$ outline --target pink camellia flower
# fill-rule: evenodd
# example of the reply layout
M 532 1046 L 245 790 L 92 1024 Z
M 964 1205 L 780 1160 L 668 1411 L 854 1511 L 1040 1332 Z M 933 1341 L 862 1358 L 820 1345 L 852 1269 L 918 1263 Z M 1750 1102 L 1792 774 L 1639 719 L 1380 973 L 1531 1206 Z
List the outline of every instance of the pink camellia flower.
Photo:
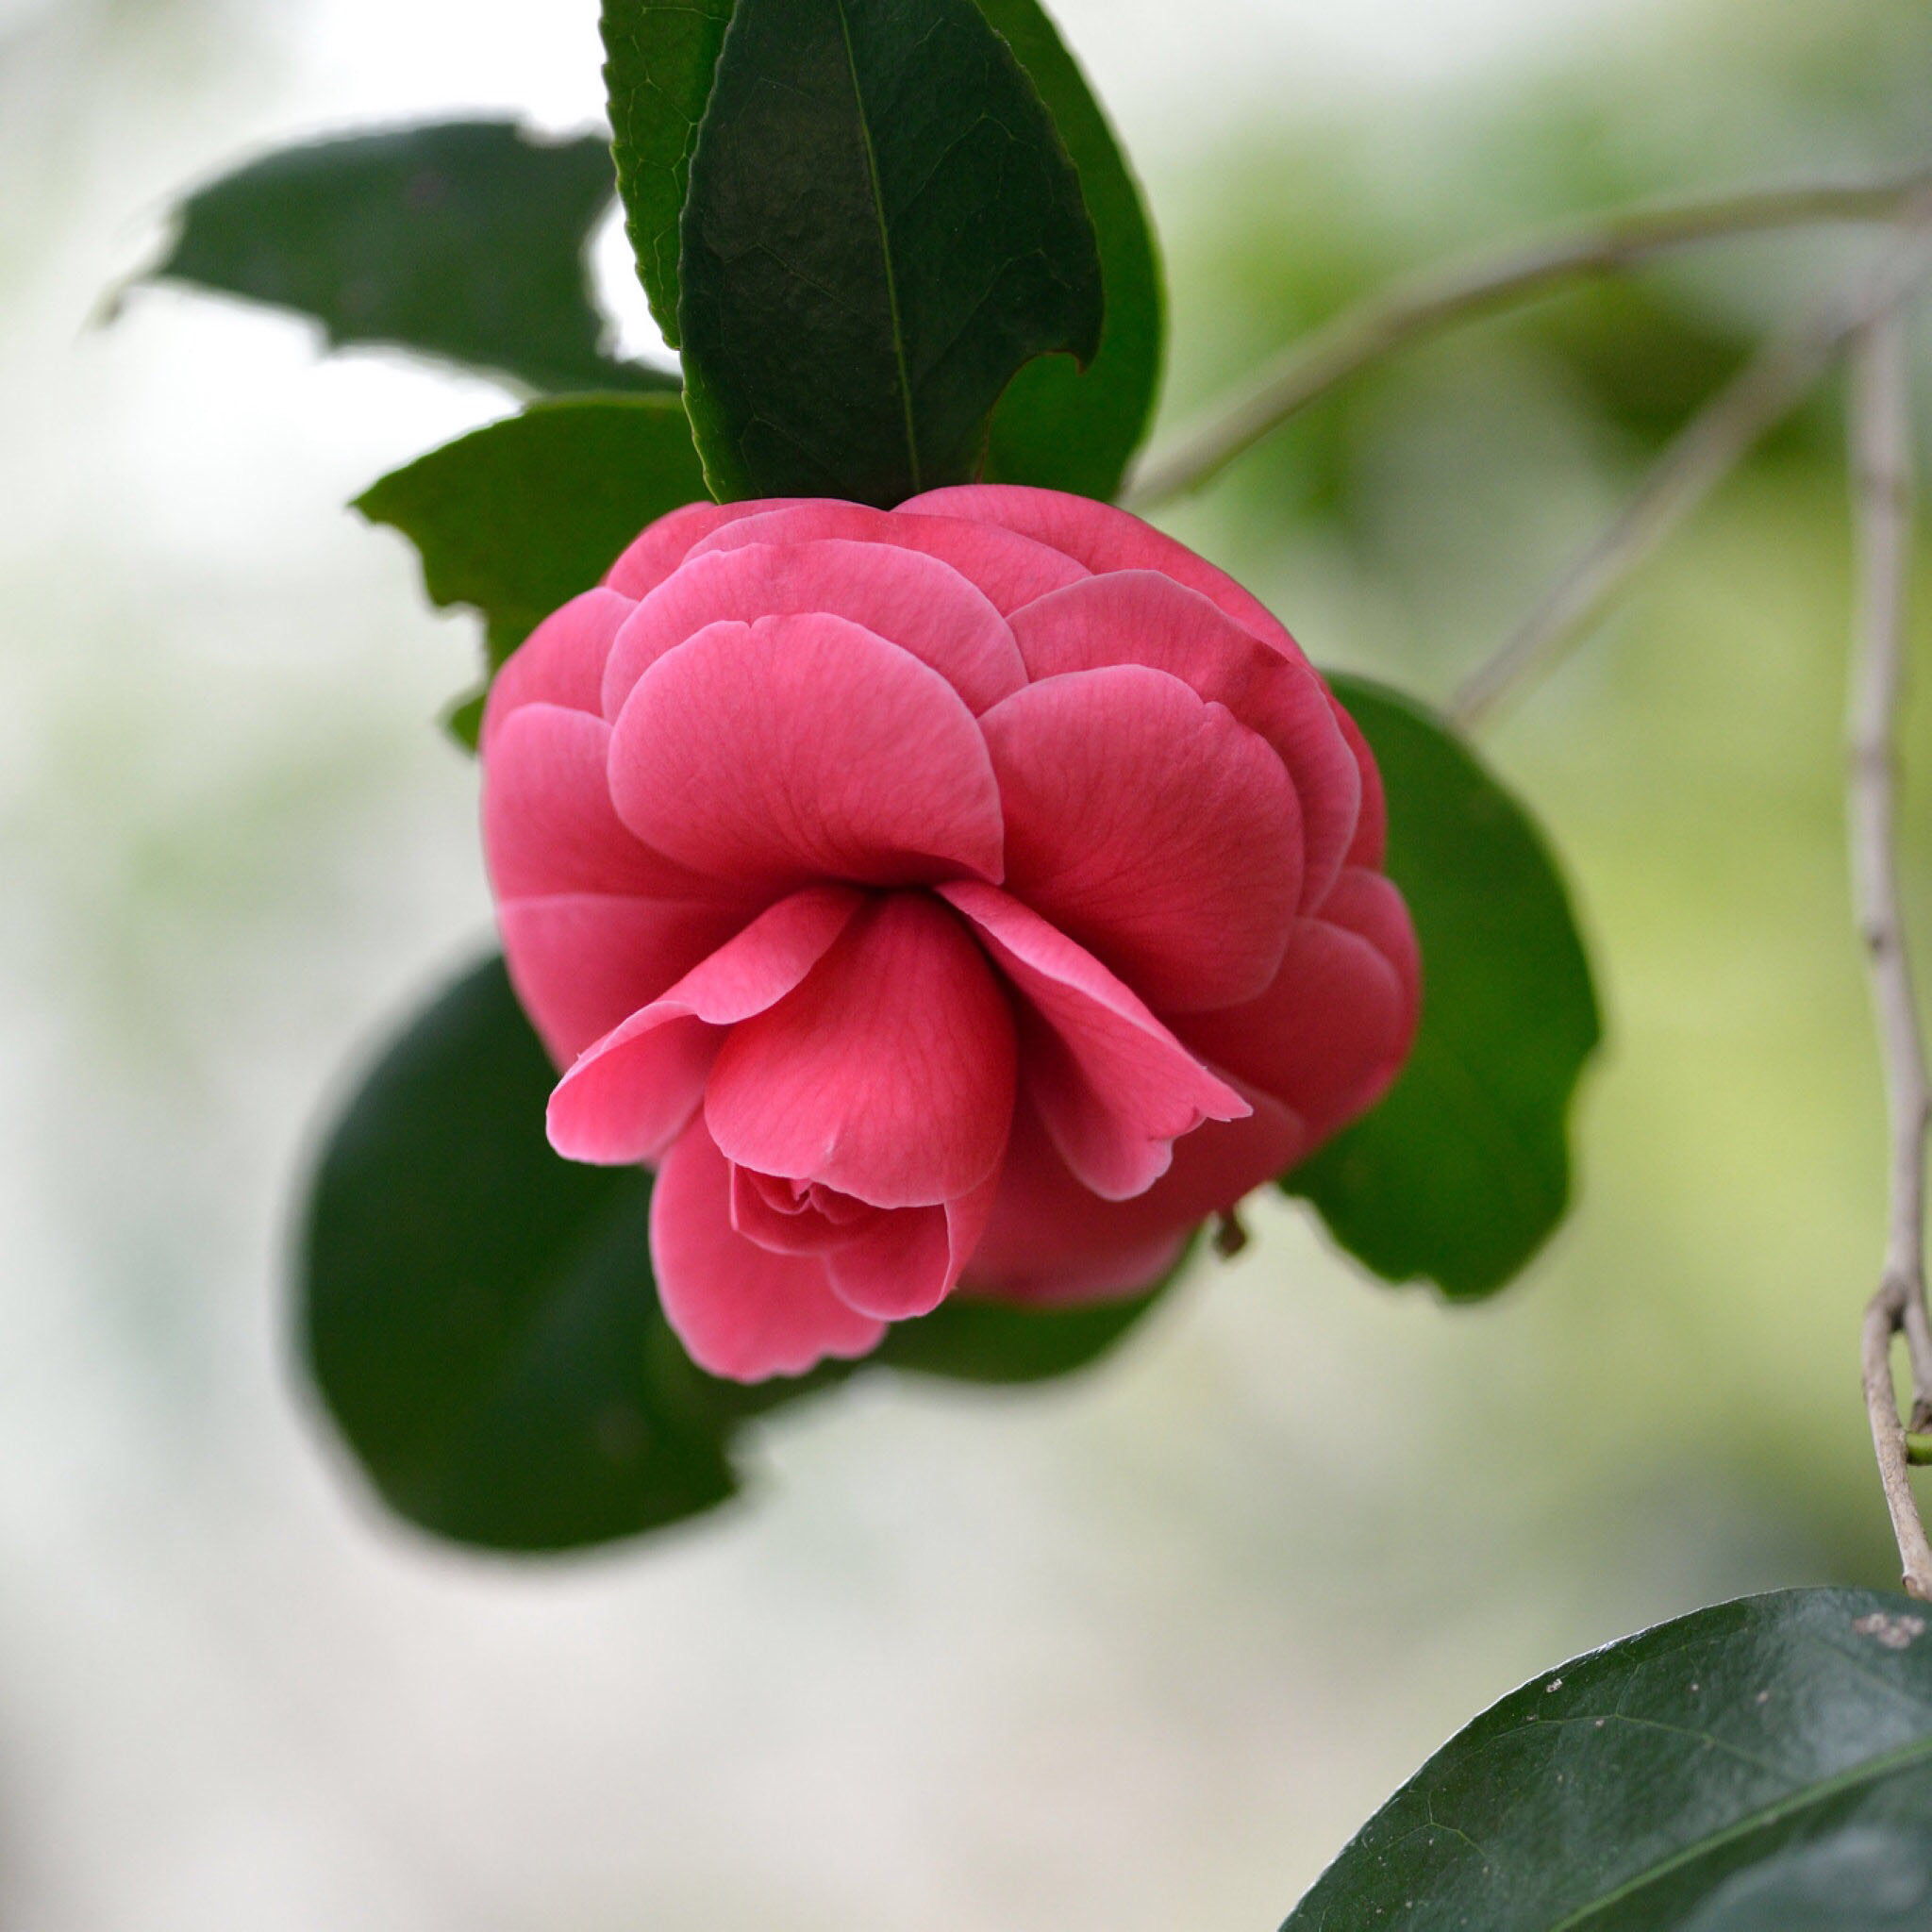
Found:
M 548 1108 L 551 1142 L 575 1160 L 658 1164 L 651 1243 L 665 1314 L 702 1367 L 747 1381 L 871 1350 L 891 1322 L 927 1313 L 954 1289 L 1041 1306 L 1133 1293 L 1171 1266 L 1193 1226 L 1293 1164 L 1384 1092 L 1409 1048 L 1418 1005 L 1418 958 L 1405 905 L 1379 868 L 1385 818 L 1376 769 L 1357 731 L 1284 629 L 1235 581 L 1124 511 L 1056 491 L 979 485 L 935 491 L 886 512 L 831 500 L 690 505 L 649 526 L 594 589 L 550 616 L 503 668 L 483 721 L 484 835 L 509 973 L 563 1076 Z

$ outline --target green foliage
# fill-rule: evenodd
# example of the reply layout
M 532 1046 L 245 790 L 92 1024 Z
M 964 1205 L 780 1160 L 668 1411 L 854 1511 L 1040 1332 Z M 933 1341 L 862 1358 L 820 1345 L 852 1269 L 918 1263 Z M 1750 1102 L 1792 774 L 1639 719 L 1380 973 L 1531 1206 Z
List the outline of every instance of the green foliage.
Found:
M 980 469 L 990 414 L 1016 371 L 1035 356 L 1064 350 L 1088 362 L 1099 346 L 1105 306 L 1096 240 L 1072 164 L 1026 74 L 970 0 L 738 0 L 693 154 L 681 231 L 679 311 L 689 408 L 712 490 L 720 498 L 824 493 L 889 506 L 923 489 L 972 479 Z
M 991 419 L 987 479 L 1056 488 L 1106 500 L 1116 494 L 1128 461 L 1143 438 L 1160 382 L 1165 324 L 1164 296 L 1157 248 L 1141 193 L 1104 112 L 1037 0 L 979 0 L 979 6 L 1031 76 L 1074 164 L 1096 233 L 1105 291 L 1105 322 L 1098 353 L 1084 373 L 1062 358 L 1040 358 L 1018 372 Z
M 613 191 L 609 154 L 595 137 L 553 143 L 532 141 L 511 123 L 456 122 L 355 136 L 275 152 L 198 191 L 183 203 L 175 245 L 152 274 L 299 312 L 321 323 L 329 344 L 384 343 L 505 376 L 540 392 L 675 389 L 676 378 L 605 354 L 605 325 L 591 300 L 583 253 Z
M 981 1384 L 1030 1383 L 1057 1378 L 1097 1360 L 1135 1327 L 1185 1265 L 1185 1257 L 1153 1291 L 1130 1299 L 1066 1308 L 1027 1309 L 962 1296 L 953 1297 L 925 1318 L 891 1325 L 874 1359 L 907 1371 Z
M 341 1431 L 384 1498 L 408 1520 L 457 1541 L 500 1549 L 554 1550 L 633 1533 L 706 1511 L 736 1488 L 704 1384 L 669 1334 L 652 1291 L 645 1241 L 651 1180 L 643 1172 L 575 1166 L 554 1156 L 544 1136 L 544 1105 L 555 1073 L 518 1008 L 500 962 L 492 961 L 457 983 L 389 1050 L 334 1130 L 316 1178 L 302 1253 L 305 1346 L 315 1379 Z
M 500 960 L 490 960 L 450 987 L 390 1045 L 332 1131 L 316 1174 L 301 1250 L 304 1342 L 309 1367 L 333 1418 L 379 1493 L 403 1517 L 456 1541 L 506 1551 L 554 1551 L 635 1535 L 704 1513 L 736 1491 L 731 1449 L 746 1423 L 857 1373 L 845 1363 L 745 1389 L 711 1378 L 691 1365 L 658 1310 L 648 1254 L 649 1174 L 565 1162 L 545 1140 L 544 1105 L 557 1074 L 518 1006 Z M 1057 1377 L 1099 1359 L 1148 1311 L 1160 1291 L 1131 1301 L 1067 1311 L 1035 1311 L 956 1298 L 919 1322 L 896 1324 L 868 1364 L 976 1383 L 1030 1383 Z
M 626 213 L 626 229 L 654 317 L 670 345 L 679 344 L 677 254 L 679 220 L 687 190 L 691 161 L 733 0 L 603 0 L 600 22 L 607 57 L 605 75 L 618 185 Z
M 1563 1665 L 1495 1705 L 1436 1755 L 1368 1824 L 1285 1923 L 1289 1932 L 1915 1932 L 1932 1921 L 1932 1644 L 1924 1606 L 1864 1591 L 1820 1590 L 1774 1593 L 1699 1611 Z
M 684 412 L 673 396 L 593 396 L 536 404 L 513 417 L 471 433 L 379 479 L 354 506 L 369 520 L 398 528 L 420 551 L 427 591 L 435 604 L 474 606 L 487 621 L 489 668 L 492 673 L 537 623 L 571 597 L 595 585 L 625 546 L 652 520 L 706 493 Z
M 1413 702 L 1362 679 L 1330 680 L 1374 748 L 1389 797 L 1388 872 L 1405 892 L 1421 943 L 1424 986 L 1421 1027 L 1411 1058 L 1385 1101 L 1288 1176 L 1283 1186 L 1315 1203 L 1339 1242 L 1387 1280 L 1431 1279 L 1452 1297 L 1477 1297 L 1501 1286 L 1524 1265 L 1563 1216 L 1570 1192 L 1567 1115 L 1581 1071 L 1601 1038 L 1588 962 L 1558 872 L 1534 823 L 1465 746 Z

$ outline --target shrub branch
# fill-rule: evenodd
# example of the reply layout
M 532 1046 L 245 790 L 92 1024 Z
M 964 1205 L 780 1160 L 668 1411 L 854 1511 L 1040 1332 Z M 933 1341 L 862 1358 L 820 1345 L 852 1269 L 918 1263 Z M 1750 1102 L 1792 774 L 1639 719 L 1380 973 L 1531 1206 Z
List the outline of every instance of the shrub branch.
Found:
M 1912 1451 L 1894 1393 L 1890 1357 L 1894 1336 L 1904 1335 L 1911 1368 L 1913 1432 L 1932 1423 L 1932 1321 L 1928 1321 L 1924 1280 L 1925 1161 L 1932 1097 L 1899 890 L 1897 849 L 1898 714 L 1905 680 L 1913 525 L 1908 320 L 1904 304 L 1894 303 L 1857 332 L 1852 345 L 1851 475 L 1858 563 L 1857 608 L 1850 680 L 1847 810 L 1856 909 L 1869 972 L 1887 1092 L 1890 1141 L 1890 1218 L 1881 1285 L 1867 1308 L 1863 1340 L 1863 1378 L 1879 1469 L 1909 1592 L 1932 1599 L 1932 1550 L 1907 1476 Z
M 1881 253 L 1867 270 L 1769 341 L 1672 441 L 1614 522 L 1575 558 L 1516 630 L 1458 687 L 1447 710 L 1465 728 L 1484 720 L 1501 701 L 1555 661 L 1596 622 L 1625 583 L 1765 434 L 1804 400 L 1855 336 L 1879 315 L 1896 308 L 1926 272 L 1932 191 L 1923 184 L 1904 208 L 1904 236 Z
M 1316 398 L 1400 347 L 1458 323 L 1527 301 L 1571 283 L 1621 273 L 1660 253 L 1690 243 L 1804 225 L 1897 219 L 1925 189 L 1929 175 L 1923 171 L 1906 176 L 1858 183 L 1804 185 L 1661 204 L 1603 218 L 1582 230 L 1551 237 L 1475 262 L 1429 271 L 1351 307 L 1283 351 L 1237 392 L 1139 464 L 1121 500 L 1138 511 L 1195 490 Z

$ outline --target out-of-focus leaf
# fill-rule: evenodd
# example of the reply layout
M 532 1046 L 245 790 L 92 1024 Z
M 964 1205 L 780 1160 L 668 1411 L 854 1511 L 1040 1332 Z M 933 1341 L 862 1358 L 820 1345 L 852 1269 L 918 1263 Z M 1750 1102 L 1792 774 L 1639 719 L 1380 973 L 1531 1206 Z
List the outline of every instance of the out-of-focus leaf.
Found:
M 1405 893 L 1422 945 L 1422 1023 L 1413 1054 L 1388 1097 L 1288 1176 L 1283 1186 L 1315 1203 L 1341 1245 L 1388 1280 L 1432 1279 L 1451 1297 L 1476 1297 L 1497 1289 L 1523 1267 L 1562 1218 L 1570 1193 L 1568 1115 L 1580 1074 L 1601 1035 L 1589 965 L 1558 870 L 1531 819 L 1458 739 L 1410 700 L 1360 678 L 1336 677 L 1330 681 L 1374 748 L 1389 798 L 1388 873 Z
M 594 136 L 551 143 L 532 139 L 508 121 L 454 122 L 350 136 L 272 153 L 191 194 L 182 205 L 175 244 L 153 275 L 293 310 L 321 323 L 329 344 L 385 343 L 507 377 L 541 392 L 676 389 L 675 376 L 612 358 L 603 348 L 607 328 L 591 297 L 584 248 L 614 189 L 609 153 Z
M 605 75 L 619 190 L 626 210 L 626 230 L 653 314 L 668 343 L 678 345 L 678 229 L 692 154 L 733 0 L 602 0 L 601 24 L 607 57 Z
M 891 1325 L 874 1359 L 891 1367 L 977 1383 L 1025 1383 L 1053 1379 L 1088 1365 L 1111 1351 L 1140 1323 L 1180 1273 L 1183 1262 L 1151 1291 L 1129 1299 L 1065 1308 L 1031 1308 L 956 1295 L 922 1320 Z
M 654 519 L 705 494 L 703 476 L 681 406 L 674 396 L 592 396 L 535 404 L 518 415 L 463 437 L 379 479 L 354 505 L 367 519 L 401 530 L 421 553 L 427 593 L 438 606 L 468 605 L 482 612 L 487 622 L 489 667 L 492 673 L 536 624 L 568 599 L 595 585 L 625 546 Z
M 342 1436 L 379 1493 L 403 1517 L 451 1541 L 505 1551 L 556 1551 L 637 1535 L 702 1514 L 735 1492 L 732 1449 L 753 1420 L 879 1366 L 980 1383 L 1035 1383 L 1066 1374 L 1101 1357 L 1144 1315 L 1159 1291 L 1108 1306 L 1051 1312 L 958 1299 L 918 1322 L 896 1324 L 874 1357 L 744 1388 L 714 1379 L 692 1365 L 660 1313 L 648 1255 L 649 1174 L 568 1163 L 548 1147 L 543 1116 L 556 1073 L 519 1006 L 500 960 L 491 959 L 448 988 L 391 1043 L 331 1131 L 316 1174 L 301 1245 L 301 1330 L 309 1369 Z
M 1144 435 L 1159 385 L 1164 341 L 1164 299 L 1158 258 L 1142 197 L 1100 105 L 1038 0 L 978 0 L 981 9 L 1008 42 L 1034 82 L 1078 173 L 1084 198 L 1095 226 L 1105 291 L 1105 322 L 1098 353 L 1084 373 L 1064 358 L 1040 358 L 1019 371 L 993 413 L 987 462 L 987 478 L 1059 489 L 1107 500 L 1115 495 L 1129 459 Z
M 544 1108 L 556 1074 L 517 1004 L 500 961 L 491 961 L 453 986 L 391 1045 L 333 1130 L 314 1185 L 302 1250 L 303 1330 L 308 1362 L 332 1416 L 381 1495 L 408 1520 L 457 1541 L 507 1550 L 557 1550 L 633 1534 L 708 1510 L 736 1486 L 705 1384 L 668 1332 L 656 1301 L 646 1244 L 651 1178 L 641 1171 L 593 1168 L 562 1161 L 545 1141 Z
M 680 320 L 689 408 L 714 494 L 722 498 L 828 494 L 890 506 L 924 489 L 973 479 L 980 468 L 990 414 L 1016 371 L 1037 355 L 1067 350 L 1086 363 L 1099 347 L 1104 302 L 1096 239 L 1073 165 L 1026 73 L 971 0 L 737 0 L 692 158 L 681 229 Z
M 1860 1591 L 1782 1591 L 1698 1611 L 1562 1665 L 1500 1702 L 1450 1741 L 1368 1823 L 1287 1921 L 1282 1932 L 1919 1932 L 1932 1922 L 1932 1645 L 1924 1606 Z

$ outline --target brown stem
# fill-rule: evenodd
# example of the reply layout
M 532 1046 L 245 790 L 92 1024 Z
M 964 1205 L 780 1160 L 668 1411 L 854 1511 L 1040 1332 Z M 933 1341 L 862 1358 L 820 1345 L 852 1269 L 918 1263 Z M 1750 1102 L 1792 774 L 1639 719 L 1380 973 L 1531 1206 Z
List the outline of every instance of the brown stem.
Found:
M 1923 172 L 1891 180 L 1755 191 L 1635 209 L 1597 221 L 1579 232 L 1549 238 L 1474 263 L 1431 271 L 1357 304 L 1287 348 L 1235 395 L 1141 461 L 1121 498 L 1129 508 L 1143 509 L 1200 487 L 1237 457 L 1319 396 L 1401 346 L 1457 323 L 1531 299 L 1568 283 L 1627 270 L 1659 252 L 1702 241 L 1823 223 L 1895 219 L 1924 188 L 1928 176 Z
M 1674 439 L 1611 525 L 1579 554 L 1514 633 L 1458 688 L 1448 708 L 1450 716 L 1467 727 L 1484 720 L 1501 701 L 1556 660 L 1593 625 L 1631 575 L 1767 432 L 1804 399 L 1853 337 L 1876 315 L 1896 307 L 1926 272 L 1932 192 L 1923 186 L 1905 210 L 1906 232 L 1867 269 L 1774 338 Z
M 1884 1067 L 1891 1149 L 1889 1224 L 1881 1285 L 1866 1310 L 1863 1344 L 1863 1378 L 1878 1466 L 1909 1592 L 1932 1600 L 1932 1550 L 1907 1475 L 1909 1454 L 1891 1378 L 1891 1341 L 1903 1333 L 1911 1365 L 1913 1430 L 1932 1420 L 1932 1320 L 1928 1320 L 1924 1281 L 1925 1158 L 1932 1098 L 1900 893 L 1897 862 L 1897 719 L 1905 683 L 1913 520 L 1912 430 L 1907 310 L 1896 300 L 1855 333 L 1852 345 L 1851 477 L 1858 557 L 1858 599 L 1849 707 L 1847 810 L 1854 891 Z

